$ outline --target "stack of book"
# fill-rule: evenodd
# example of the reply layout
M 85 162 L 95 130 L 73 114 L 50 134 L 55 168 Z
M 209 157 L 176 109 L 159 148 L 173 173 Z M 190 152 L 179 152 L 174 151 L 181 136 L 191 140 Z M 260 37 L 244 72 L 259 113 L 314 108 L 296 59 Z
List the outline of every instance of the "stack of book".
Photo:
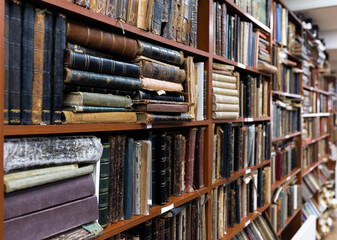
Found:
M 5 21 L 8 28 L 5 35 L 5 50 L 6 48 L 5 61 L 4 120 L 5 124 L 61 124 L 61 118 L 62 90 L 63 76 L 63 54 L 65 47 L 66 17 L 61 14 L 55 14 L 47 10 L 43 10 L 35 7 L 32 3 L 19 1 L 5 0 L 5 6 L 6 16 Z
M 151 240 L 160 239 L 206 239 L 206 224 L 205 217 L 206 219 L 205 202 L 205 195 L 201 195 L 200 197 L 178 207 L 174 208 L 167 212 L 159 216 L 145 222 L 118 235 L 113 237 L 112 239 L 147 239 Z
M 306 220 L 309 216 L 313 215 L 317 217 L 318 219 L 321 215 L 321 212 L 319 207 L 315 200 L 314 199 L 310 199 L 310 200 L 303 204 L 303 209 L 302 207 L 303 214 Z
M 287 46 L 288 44 L 288 10 L 285 8 L 279 3 L 274 2 L 274 17 L 275 15 L 274 24 L 274 34 L 273 34 L 275 38 L 274 40 L 279 44 L 283 46 Z
M 283 186 L 277 189 L 274 194 L 273 199 L 273 203 L 271 207 L 271 221 L 274 228 L 277 231 L 281 229 L 285 226 L 285 223 L 287 218 L 292 216 L 295 210 L 301 207 L 302 202 L 301 195 L 301 186 L 299 185 L 289 185 L 287 186 Z
M 317 162 L 317 157 L 316 159 L 317 153 L 317 143 L 315 143 L 313 144 L 307 145 L 303 150 L 303 168 L 305 169 L 311 165 L 312 164 L 316 162 Z
M 222 239 L 226 233 L 228 228 L 232 228 L 236 224 L 240 223 L 242 219 L 248 216 L 248 214 L 253 212 L 258 208 L 270 203 L 270 189 L 271 185 L 270 178 L 270 167 L 266 167 L 263 169 L 261 168 L 230 183 L 216 188 L 212 190 L 212 239 Z
M 42 239 L 80 226 L 89 223 L 98 219 L 98 210 L 97 193 L 92 174 L 95 168 L 92 164 L 96 164 L 100 160 L 103 149 L 99 138 L 92 136 L 67 136 L 63 137 L 47 137 L 13 138 L 6 139 L 4 146 L 4 179 L 5 189 L 4 204 L 5 208 L 4 213 L 4 235 L 6 239 Z M 16 229 L 20 225 L 20 232 Z M 98 178 L 97 173 L 94 178 Z
M 253 238 L 264 240 L 274 240 L 278 239 L 277 235 L 274 230 L 271 223 L 265 213 L 261 214 L 263 215 L 260 215 L 243 230 L 236 235 L 235 236 L 232 240 L 251 239 L 255 239 Z
M 319 182 L 312 172 L 310 172 L 310 173 L 303 177 L 304 180 L 302 184 L 303 191 L 302 192 L 302 196 L 303 198 L 306 202 L 310 200 L 315 193 L 320 190 L 321 186 Z
M 270 159 L 270 123 L 262 124 L 233 125 L 231 122 L 216 126 L 214 135 L 213 170 L 213 181 L 222 178 L 230 178 L 232 173 L 241 169 L 259 164 L 266 160 Z
M 272 182 L 278 181 L 288 174 L 296 168 L 298 167 L 298 149 L 296 140 L 292 141 L 290 141 L 285 143 L 278 146 L 273 146 L 273 150 L 274 154 L 272 156 Z
M 104 202 L 99 202 L 102 209 L 99 222 L 104 226 L 112 224 L 125 219 L 129 219 L 134 215 L 148 215 L 151 207 L 157 205 L 163 205 L 170 201 L 170 196 L 180 196 L 185 192 L 189 193 L 204 186 L 203 168 L 204 144 L 205 128 L 192 128 L 181 131 L 155 131 L 149 132 L 139 139 L 122 135 L 113 136 L 109 137 L 107 143 L 103 144 L 105 146 L 103 154 L 110 165 L 105 167 L 106 173 L 105 178 L 108 182 L 100 187 L 100 192 L 105 195 Z
M 277 100 L 272 102 L 272 120 L 274 124 L 273 125 L 273 138 L 275 138 L 290 134 L 297 132 L 301 129 L 301 106 L 300 104 L 292 103 L 291 101 L 287 101 L 289 102 Z
M 235 67 L 222 64 L 218 64 L 214 63 L 212 68 L 214 68 L 212 78 L 212 111 L 213 109 L 212 115 L 213 119 L 234 119 L 238 118 L 239 112 L 239 108 L 238 87 L 237 82 L 239 77 L 237 73 L 233 72 L 234 68 Z
M 258 53 L 256 53 L 254 67 L 258 68 L 260 70 L 269 73 L 276 73 L 277 69 L 276 67 L 271 65 L 270 46 L 268 40 L 267 35 L 256 29 L 255 33 L 256 39 L 255 38 L 256 44 L 258 46 L 256 46 Z
M 266 78 L 261 75 L 258 77 L 253 77 L 249 75 L 247 76 L 242 75 L 240 78 L 239 87 L 239 92 L 240 98 L 239 96 L 240 111 L 239 116 L 243 118 L 251 118 L 266 117 L 268 114 L 268 106 L 269 82 Z
M 164 37 L 197 48 L 198 5 L 198 1 L 194 0 L 181 1 L 175 0 L 170 0 L 166 1 L 160 0 L 138 0 L 119 1 L 111 0 L 68 0 L 68 1 L 89 9 L 94 12 L 110 17 L 124 23 L 128 24 Z

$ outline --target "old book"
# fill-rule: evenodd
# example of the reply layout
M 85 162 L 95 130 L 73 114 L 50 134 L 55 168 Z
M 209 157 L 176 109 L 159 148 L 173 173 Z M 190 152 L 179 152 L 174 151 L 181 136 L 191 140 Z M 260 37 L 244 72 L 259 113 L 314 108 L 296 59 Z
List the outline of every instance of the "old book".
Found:
M 85 46 L 86 47 L 106 52 L 127 58 L 135 58 L 137 51 L 137 44 L 136 40 L 131 39 L 108 32 L 73 22 L 67 21 L 67 31 L 66 33 L 67 41 Z M 110 43 L 113 42 L 113 45 Z
M 173 12 L 172 29 L 172 37 L 174 41 L 177 41 L 177 29 L 178 19 L 179 7 L 179 3 L 178 5 L 179 0 L 171 0 L 174 1 L 173 6 Z
M 161 35 L 161 31 L 163 14 L 163 0 L 153 0 L 153 6 L 151 24 L 151 32 L 157 35 Z
M 145 26 L 146 30 L 151 32 L 152 31 L 151 27 L 152 29 L 152 20 L 154 8 L 154 0 L 148 0 L 147 8 L 146 9 L 145 22 Z
M 75 201 L 74 201 L 36 212 L 19 217 L 10 219 L 4 222 L 4 229 L 5 227 L 4 235 L 6 239 L 42 239 L 68 230 L 98 219 L 98 213 L 97 200 L 95 196 L 91 196 Z M 18 224 L 22 227 L 20 231 L 17 231 Z M 36 232 L 36 226 L 39 226 L 40 230 Z M 86 212 L 82 210 L 86 208 Z M 63 220 L 67 218 L 67 222 Z
M 216 94 L 230 96 L 238 96 L 238 91 L 235 89 L 228 89 L 217 87 L 212 87 L 213 94 Z
M 203 168 L 204 150 L 204 146 L 205 128 L 203 127 L 199 129 L 198 128 L 196 140 L 198 145 L 198 149 L 196 149 L 196 155 L 195 153 L 196 158 L 195 171 L 194 178 L 195 176 L 195 185 L 198 189 L 204 187 L 204 179 Z
M 141 112 L 156 112 L 161 113 L 159 112 L 168 113 L 184 113 L 188 112 L 188 105 L 184 104 L 163 104 L 150 103 L 146 104 L 134 104 L 134 107 L 136 111 Z
M 117 19 L 122 22 L 126 22 L 127 6 L 128 1 L 126 0 L 117 0 Z
M 212 86 L 215 87 L 226 89 L 231 89 L 236 90 L 237 88 L 236 89 L 236 84 L 234 84 L 223 82 L 213 80 L 212 82 Z
M 181 41 L 184 45 L 185 44 L 189 43 L 189 36 L 188 36 L 190 29 L 190 10 L 190 0 L 182 0 L 183 8 L 183 13 L 182 30 L 182 36 Z
M 213 94 L 213 102 L 219 103 L 230 104 L 238 104 L 239 102 L 239 101 L 238 97 L 230 96 L 221 95 L 217 94 Z
M 146 12 L 149 1 L 150 0 L 138 0 L 137 20 L 137 27 L 144 30 L 148 30 L 148 28 L 146 26 Z
M 138 100 L 142 100 L 149 99 L 163 101 L 184 102 L 184 96 L 177 93 L 165 92 L 165 94 L 158 94 L 158 92 L 154 91 L 147 91 L 139 90 L 133 99 Z
M 118 3 L 117 0 L 100 0 L 100 13 L 104 15 L 108 16 L 114 19 L 117 19 L 117 11 L 118 13 L 117 7 Z
M 143 215 L 148 215 L 148 206 L 149 186 L 150 165 L 151 147 L 151 142 L 149 141 L 141 141 L 141 159 L 142 163 L 140 166 L 140 172 L 139 170 L 140 175 L 139 184 L 142 190 L 140 192 L 140 214 Z
M 21 120 L 22 124 L 31 124 L 32 97 L 32 85 L 33 75 L 34 43 L 34 23 L 35 13 L 33 4 L 28 2 L 24 4 L 23 14 L 22 35 L 22 73 L 21 86 L 22 84 L 21 91 Z M 7 110 L 9 109 L 5 107 Z
M 109 183 L 110 161 L 110 143 L 108 142 L 106 143 L 102 143 L 103 148 L 103 152 L 100 161 L 99 183 L 99 217 L 98 221 L 100 225 L 104 228 L 107 226 L 108 220 L 108 211 L 109 189 Z
M 97 6 L 97 1 L 99 0 L 90 0 L 90 6 L 89 10 L 95 12 L 96 12 Z M 74 0 L 70 0 L 71 2 Z
M 219 239 L 218 236 L 218 202 L 218 188 L 216 188 L 212 190 L 212 239 Z
M 140 79 L 142 88 L 144 90 L 160 91 L 162 90 L 164 91 L 181 92 L 184 90 L 182 84 L 180 83 L 176 83 L 165 81 L 150 78 L 146 78 L 144 77 Z
M 93 163 L 99 160 L 103 150 L 99 139 L 93 136 L 82 136 L 80 137 L 72 136 L 66 137 L 44 137 L 14 138 L 6 139 L 4 146 L 4 169 L 6 173 L 12 170 L 17 169 L 54 164 L 58 164 L 58 165 L 70 163 Z
M 133 181 L 132 176 L 133 178 L 133 158 L 134 142 L 133 138 L 127 138 L 126 143 L 125 165 L 124 178 L 124 205 L 123 203 L 124 211 L 124 219 L 130 219 L 132 214 L 132 197 Z
M 123 90 L 119 90 L 103 88 L 90 87 L 73 85 L 69 84 L 64 84 L 63 87 L 63 91 L 64 93 L 75 92 L 86 92 L 99 93 L 110 94 L 126 96 L 134 97 L 134 96 L 136 92 L 134 91 Z M 61 101 L 62 103 L 62 100 Z
M 68 68 L 93 72 L 108 74 L 114 75 L 127 76 L 131 77 L 138 78 L 140 74 L 140 69 L 138 65 L 117 61 L 110 59 L 80 53 L 68 50 L 65 55 L 65 61 L 64 63 Z
M 5 54 L 4 65 L 5 72 L 4 87 L 4 124 L 9 124 L 9 115 L 8 111 L 9 103 L 9 27 L 10 23 L 9 25 L 10 0 L 5 0 L 4 15 L 4 43 L 5 49 L 4 56 Z
M 223 216 L 224 216 L 223 212 L 226 211 L 223 200 L 224 200 L 224 189 L 223 187 L 219 187 L 218 195 L 218 199 L 217 200 L 219 205 L 218 208 L 218 217 L 219 215 L 218 223 L 215 224 L 218 224 L 218 235 L 221 239 L 223 237 L 224 233 L 224 220 Z
M 99 225 L 96 221 L 89 223 L 90 224 L 83 225 L 80 227 L 72 228 L 72 229 L 53 236 L 49 238 L 46 239 L 50 240 L 58 240 L 62 239 L 63 240 L 82 239 L 89 239 L 94 238 L 100 235 L 101 231 L 103 230 Z
M 177 14 L 176 31 L 176 41 L 181 43 L 182 41 L 183 34 L 183 30 L 184 12 L 184 0 L 177 0 Z
M 159 46 L 149 43 L 138 40 L 138 48 L 137 55 L 143 56 L 151 58 L 171 64 L 178 65 L 182 65 L 184 60 L 184 56 L 183 52 L 170 49 Z
M 70 105 L 64 105 L 63 108 L 64 111 L 71 111 L 75 113 L 88 113 L 107 112 L 133 112 L 136 110 L 133 108 L 113 107 L 106 107 L 88 106 Z
M 186 146 L 184 145 L 185 143 L 185 137 L 180 134 L 176 134 L 178 135 L 174 135 L 174 148 L 173 159 L 174 157 L 173 166 L 173 185 L 172 189 L 174 197 L 175 196 L 180 196 L 182 193 L 182 164 L 185 160 L 183 153 Z
M 188 91 L 188 97 L 187 102 L 188 102 L 190 106 L 189 113 L 193 118 L 194 119 L 196 119 L 196 115 L 197 101 L 197 80 L 195 70 L 195 65 L 193 60 L 194 58 L 190 56 L 189 56 L 185 62 L 185 68 L 187 72 L 187 81 L 185 85 L 186 91 L 187 93 Z
M 165 0 L 165 4 L 163 6 L 163 23 L 162 36 L 169 39 L 173 39 L 172 28 L 173 23 L 174 19 L 174 0 Z
M 94 93 L 82 92 L 72 92 L 74 93 L 69 93 L 64 95 L 63 100 L 63 105 L 69 105 L 90 106 L 112 107 L 129 108 L 132 106 L 132 101 L 130 97 L 128 96 L 122 96 L 107 94 Z
M 118 162 L 118 177 L 117 182 L 118 180 L 118 185 L 117 192 L 121 193 L 119 194 L 118 195 L 118 219 L 119 221 L 124 220 L 124 180 L 125 159 L 125 151 L 126 137 L 127 136 L 124 135 L 120 136 L 120 142 L 118 152 L 119 161 Z
M 192 119 L 191 115 L 185 113 L 178 115 L 160 115 L 145 113 L 137 113 L 137 122 L 147 124 L 165 122 L 174 122 L 191 121 Z
M 190 31 L 190 40 L 188 44 L 186 44 L 195 48 L 197 48 L 197 35 L 198 17 L 198 1 L 194 0 L 191 0 L 190 5 L 191 3 L 191 8 Z
M 213 112 L 212 114 L 212 118 L 215 119 L 237 119 L 238 117 L 238 113 L 236 112 Z
M 105 58 L 109 59 L 113 59 L 113 57 L 112 55 L 108 53 L 95 50 L 94 50 L 90 48 L 84 47 L 77 44 L 72 44 L 74 43 L 67 42 L 66 45 L 66 50 L 72 51 L 75 52 L 80 53 L 97 57 Z M 66 29 L 66 24 L 64 27 L 64 32 Z M 63 54 L 64 56 L 64 52 L 63 50 Z M 65 39 L 65 36 L 64 37 Z
M 138 8 L 138 0 L 130 0 L 129 2 L 128 0 L 127 12 L 126 19 L 126 23 L 131 25 L 133 26 L 137 26 L 137 22 Z
M 136 78 L 126 77 L 122 76 L 110 75 L 96 73 L 77 70 L 70 69 L 65 67 L 64 83 L 85 86 L 94 87 L 109 88 L 121 90 L 139 90 L 141 86 L 140 80 Z
M 146 57 L 139 57 L 132 61 L 138 63 L 141 69 L 141 75 L 144 77 L 157 79 L 167 81 L 178 83 L 182 83 L 186 78 L 186 72 L 182 69 L 179 68 L 179 67 L 168 64 L 163 63 Z
M 225 104 L 213 102 L 212 105 L 212 109 L 213 111 L 226 112 L 238 112 L 239 110 L 239 106 L 236 104 Z
M 115 174 L 116 168 L 116 164 L 115 153 L 117 150 L 116 136 L 111 136 L 109 137 L 110 149 L 110 161 L 109 172 L 109 176 L 115 176 L 109 178 L 109 185 L 108 204 L 108 208 L 107 221 L 108 225 L 114 222 L 116 218 L 115 214 L 115 210 L 117 207 L 115 200 L 116 195 L 114 193 L 116 190 L 116 176 L 116 172 Z
M 257 69 L 261 71 L 267 72 L 268 73 L 272 73 L 272 74 L 276 73 L 277 69 L 277 68 L 265 62 L 258 62 L 258 64 Z
M 187 146 L 186 152 L 185 165 L 185 174 L 184 178 L 185 188 L 185 192 L 189 193 L 190 192 L 194 191 L 193 184 L 194 165 L 195 157 L 195 152 L 196 136 L 197 128 L 191 128 L 188 134 L 186 146 Z
M 235 76 L 223 75 L 215 73 L 212 74 L 212 79 L 216 81 L 224 82 L 229 83 L 235 84 L 237 81 L 236 77 Z
M 68 111 L 62 111 L 62 117 L 63 123 L 68 124 L 86 124 L 107 123 L 133 123 L 137 121 L 137 117 L 136 113 L 132 112 L 109 112 L 87 113 L 75 113 Z
M 83 7 L 89 9 L 90 7 L 90 0 L 74 0 L 74 2 L 75 4 Z

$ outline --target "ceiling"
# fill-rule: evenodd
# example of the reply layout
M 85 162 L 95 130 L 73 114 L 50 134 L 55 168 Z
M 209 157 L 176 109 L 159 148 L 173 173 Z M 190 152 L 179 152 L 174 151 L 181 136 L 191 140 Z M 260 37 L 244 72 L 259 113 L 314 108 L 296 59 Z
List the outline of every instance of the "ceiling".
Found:
M 304 18 L 312 18 L 313 24 L 317 24 L 319 27 L 319 38 L 323 38 L 325 40 L 327 52 L 329 53 L 329 58 L 331 66 L 332 71 L 337 72 L 337 0 L 282 0 L 290 9 L 296 13 L 300 13 Z

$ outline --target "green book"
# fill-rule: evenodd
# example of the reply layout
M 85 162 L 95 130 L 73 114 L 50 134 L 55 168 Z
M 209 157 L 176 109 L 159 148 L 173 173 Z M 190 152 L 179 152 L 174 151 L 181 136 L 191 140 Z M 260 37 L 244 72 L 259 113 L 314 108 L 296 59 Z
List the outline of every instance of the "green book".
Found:
M 102 143 L 103 148 L 103 152 L 100 161 L 100 170 L 99 191 L 99 218 L 98 222 L 104 229 L 107 225 L 108 203 L 109 195 L 109 180 L 110 158 L 110 143 L 108 142 L 106 143 Z

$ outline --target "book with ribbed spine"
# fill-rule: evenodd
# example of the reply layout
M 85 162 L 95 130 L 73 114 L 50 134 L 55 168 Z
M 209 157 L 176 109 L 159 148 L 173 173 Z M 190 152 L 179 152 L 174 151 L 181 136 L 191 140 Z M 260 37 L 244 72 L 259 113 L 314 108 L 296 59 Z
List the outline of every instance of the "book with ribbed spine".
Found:
M 177 83 L 165 81 L 149 78 L 142 77 L 140 80 L 141 84 L 143 90 L 156 91 L 166 91 L 177 92 L 181 92 L 184 90 L 182 85 L 181 83 Z
M 151 22 L 151 27 L 152 33 L 156 34 L 157 35 L 161 35 L 161 31 L 163 14 L 163 0 L 153 0 L 153 10 L 152 14 L 153 14 Z
M 147 124 L 157 123 L 164 122 L 179 122 L 192 121 L 192 116 L 188 114 L 184 113 L 179 115 L 165 115 L 159 114 L 161 115 L 146 113 L 137 113 L 137 122 Z
M 126 22 L 127 7 L 128 1 L 126 0 L 117 0 L 117 19 L 122 22 Z
M 184 102 L 184 96 L 177 94 L 179 93 L 174 93 L 166 92 L 165 94 L 161 95 L 158 94 L 158 92 L 152 91 L 145 91 L 142 90 L 138 91 L 133 99 L 136 100 L 144 100 L 149 99 L 163 101 Z
M 132 97 L 135 95 L 135 91 L 119 90 L 103 88 L 90 87 L 73 85 L 68 84 L 64 84 L 63 87 L 63 91 L 64 93 L 75 92 L 86 92 L 99 93 L 110 94 L 126 96 L 128 95 L 128 96 Z M 62 78 L 63 80 L 63 75 Z
M 163 22 L 164 24 L 162 32 L 162 36 L 169 39 L 173 39 L 172 29 L 174 14 L 174 0 L 166 0 L 166 6 L 164 3 L 163 12 Z
M 130 0 L 128 1 L 127 12 L 126 19 L 126 23 L 133 26 L 137 26 L 137 22 L 138 4 L 138 0 Z
M 99 0 L 98 8 L 103 15 L 106 15 L 114 19 L 117 19 L 117 0 Z
M 62 119 L 63 123 L 68 124 L 90 124 L 111 123 L 133 123 L 137 122 L 137 116 L 135 112 L 112 112 L 82 113 L 76 113 L 69 111 L 62 111 Z
M 133 178 L 133 159 L 134 143 L 134 139 L 132 138 L 127 138 L 126 141 L 125 154 L 124 185 L 124 200 L 123 207 L 124 215 L 124 219 L 130 219 L 132 214 L 132 197 L 133 181 L 132 176 Z
M 9 27 L 10 23 L 9 25 L 10 0 L 5 0 L 4 15 L 4 20 L 5 24 L 4 35 L 5 50 L 4 55 L 5 55 L 4 64 L 5 73 L 4 86 L 4 124 L 9 124 L 9 115 L 8 111 L 9 103 Z
M 102 143 L 103 148 L 103 152 L 100 161 L 99 185 L 99 218 L 98 222 L 104 229 L 107 225 L 108 205 L 109 191 L 109 180 L 110 158 L 110 143 L 108 142 L 106 143 Z
M 76 0 L 73 2 L 77 5 L 81 6 L 85 8 L 90 9 L 90 0 Z
M 80 112 L 85 113 L 85 112 L 89 113 L 98 112 L 134 112 L 135 110 L 134 108 L 130 108 L 114 107 L 106 107 L 88 106 L 70 105 L 64 105 L 63 108 L 64 111 Z

